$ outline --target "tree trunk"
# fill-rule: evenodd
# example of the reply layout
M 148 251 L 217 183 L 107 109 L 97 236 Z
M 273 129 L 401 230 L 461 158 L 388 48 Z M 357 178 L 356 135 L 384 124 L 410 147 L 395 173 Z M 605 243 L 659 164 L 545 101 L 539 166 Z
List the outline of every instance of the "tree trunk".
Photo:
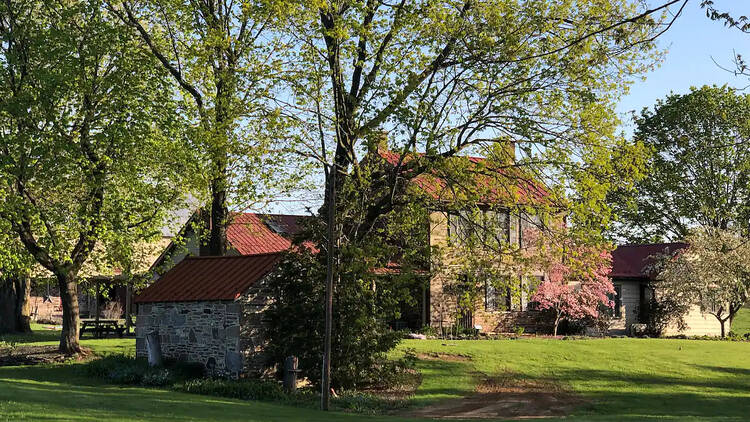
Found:
M 223 175 L 215 177 L 211 184 L 211 190 L 212 200 L 209 221 L 209 234 L 207 255 L 212 256 L 222 256 L 226 254 L 227 248 L 226 230 L 228 219 L 228 210 L 226 204 L 226 188 L 225 171 L 219 170 Z
M 725 330 L 725 324 L 727 320 L 728 319 L 719 319 L 719 321 L 721 325 L 721 337 L 724 338 L 725 338 L 726 335 Z
M 0 282 L 0 333 L 26 333 L 31 332 L 30 323 L 30 280 L 28 276 L 24 275 L 12 277 Z
M 79 307 L 77 289 L 77 283 L 75 274 L 70 272 L 65 272 L 57 274 L 58 285 L 60 290 L 61 300 L 63 311 L 63 320 L 61 336 L 59 347 L 60 352 L 67 354 L 77 354 L 81 353 L 81 349 L 79 341 L 80 320 L 79 313 Z
M 557 336 L 558 328 L 561 317 L 561 315 L 557 315 L 555 319 L 553 331 L 553 336 L 555 337 Z

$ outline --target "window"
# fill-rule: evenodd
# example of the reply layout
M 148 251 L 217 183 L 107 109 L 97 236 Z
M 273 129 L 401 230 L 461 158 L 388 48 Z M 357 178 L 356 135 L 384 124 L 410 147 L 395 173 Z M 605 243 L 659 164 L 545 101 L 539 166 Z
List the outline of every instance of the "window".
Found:
M 482 241 L 493 240 L 502 243 L 509 241 L 509 212 L 506 210 L 501 211 L 485 210 L 474 212 L 470 210 L 464 210 L 457 212 L 450 212 L 447 214 L 448 222 L 448 236 L 453 240 L 466 239 L 472 234 Z M 491 233 L 494 239 L 487 239 Z
M 544 282 L 545 278 L 543 274 L 538 276 L 534 276 L 529 278 L 529 283 L 527 286 L 527 293 L 529 298 L 532 298 L 540 284 Z M 538 302 L 533 301 L 529 300 L 527 304 L 527 310 L 538 310 Z
M 614 309 L 612 309 L 611 314 L 616 318 L 622 318 L 621 312 L 621 308 L 622 302 L 621 303 L 622 286 L 616 283 L 614 286 L 615 293 L 608 295 L 609 299 L 614 302 Z
M 497 311 L 497 294 L 496 289 L 492 282 L 489 279 L 485 279 L 485 311 Z
M 501 280 L 496 281 L 486 278 L 484 287 L 485 293 L 485 310 L 490 311 L 511 311 L 513 306 L 512 300 L 513 296 L 512 292 L 512 288 L 510 284 L 512 278 L 506 277 Z

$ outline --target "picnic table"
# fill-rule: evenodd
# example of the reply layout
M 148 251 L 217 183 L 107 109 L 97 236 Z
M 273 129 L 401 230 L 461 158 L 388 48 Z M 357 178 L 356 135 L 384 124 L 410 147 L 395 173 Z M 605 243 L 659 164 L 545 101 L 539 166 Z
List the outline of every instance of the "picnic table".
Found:
M 116 334 L 122 338 L 126 328 L 124 320 L 112 319 L 99 319 L 89 318 L 87 319 L 81 319 L 80 337 L 82 337 L 85 332 L 93 333 L 94 337 L 99 338 L 104 334 Z

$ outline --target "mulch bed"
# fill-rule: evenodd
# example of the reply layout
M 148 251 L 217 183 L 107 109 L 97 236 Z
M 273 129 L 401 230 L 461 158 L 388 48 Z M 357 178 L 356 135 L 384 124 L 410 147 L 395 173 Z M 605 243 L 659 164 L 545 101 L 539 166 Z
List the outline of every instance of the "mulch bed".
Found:
M 70 360 L 79 359 L 83 356 L 73 356 L 64 354 L 58 351 L 58 346 L 17 346 L 13 347 L 0 348 L 0 367 L 7 366 L 34 365 L 38 365 L 64 362 Z

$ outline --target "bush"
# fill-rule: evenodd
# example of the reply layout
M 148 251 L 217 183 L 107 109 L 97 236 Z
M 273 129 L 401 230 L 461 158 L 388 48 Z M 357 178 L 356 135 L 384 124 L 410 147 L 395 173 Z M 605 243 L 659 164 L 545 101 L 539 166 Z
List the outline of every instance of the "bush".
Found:
M 390 290 L 398 287 L 397 282 L 393 281 L 379 285 L 376 291 L 371 286 L 376 281 L 359 278 L 353 273 L 343 274 L 337 282 L 334 307 L 332 349 L 332 386 L 337 389 L 348 389 L 377 382 L 382 374 L 381 368 L 388 364 L 387 353 L 395 347 L 402 338 L 404 334 L 389 329 L 386 323 L 392 316 L 387 310 L 399 304 L 394 298 L 399 294 Z M 265 334 L 270 343 L 266 350 L 272 363 L 281 368 L 286 357 L 292 355 L 299 357 L 299 370 L 315 385 L 319 385 L 321 377 L 321 362 L 324 327 L 322 307 L 325 295 L 325 266 L 320 261 L 321 257 L 308 252 L 288 254 L 268 281 L 273 301 L 265 316 L 268 322 L 265 327 Z
M 204 378 L 191 380 L 175 385 L 174 390 L 190 393 L 248 400 L 277 401 L 286 401 L 288 397 L 278 382 L 268 380 L 250 379 L 234 380 L 214 378 Z
M 150 367 L 145 359 L 139 359 L 123 355 L 111 355 L 88 362 L 81 368 L 87 376 L 103 379 L 113 384 L 156 386 L 169 386 L 176 382 L 203 376 L 203 367 L 199 364 L 171 361 L 166 361 L 164 367 Z
M 386 412 L 403 408 L 407 406 L 408 402 L 402 399 L 389 400 L 370 393 L 353 391 L 343 391 L 337 397 L 332 400 L 332 405 L 336 410 L 351 411 L 349 412 L 377 415 L 381 415 Z

